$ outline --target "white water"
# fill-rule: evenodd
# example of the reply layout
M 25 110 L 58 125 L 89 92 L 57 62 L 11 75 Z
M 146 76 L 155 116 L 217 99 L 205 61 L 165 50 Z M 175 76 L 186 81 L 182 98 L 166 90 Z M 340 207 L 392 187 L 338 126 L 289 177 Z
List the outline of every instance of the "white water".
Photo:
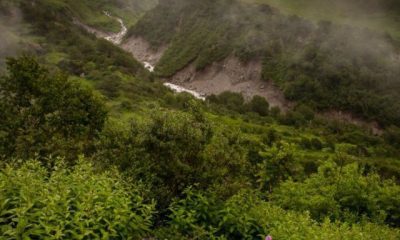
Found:
M 120 45 L 123 39 L 127 33 L 128 31 L 122 19 L 115 17 L 112 16 L 109 12 L 105 11 L 104 10 L 104 14 L 111 18 L 115 18 L 121 25 L 121 31 L 117 33 L 108 35 L 103 39 L 105 39 L 111 42 L 116 45 Z M 177 93 L 181 93 L 184 92 L 188 93 L 192 95 L 196 98 L 204 101 L 206 98 L 201 94 L 195 91 L 187 89 L 178 85 L 166 82 L 164 85 L 165 86 Z M 154 72 L 155 67 L 151 64 L 150 63 L 145 61 L 146 62 L 143 62 L 145 68 L 150 72 Z
M 144 66 L 148 71 L 153 72 L 154 72 L 155 67 L 148 62 L 143 62 L 144 64 Z
M 128 30 L 124 23 L 122 19 L 116 17 L 112 17 L 112 16 L 109 12 L 105 11 L 104 10 L 104 14 L 111 18 L 114 18 L 120 23 L 121 27 L 121 31 L 117 33 L 111 34 L 110 35 L 105 37 L 105 39 L 111 42 L 116 45 L 122 44 L 121 43 L 125 35 L 127 34 Z
M 190 94 L 194 96 L 196 98 L 205 101 L 206 99 L 203 95 L 195 91 L 187 89 L 177 85 L 170 83 L 167 82 L 163 85 L 171 89 L 175 92 L 180 93 L 185 92 Z

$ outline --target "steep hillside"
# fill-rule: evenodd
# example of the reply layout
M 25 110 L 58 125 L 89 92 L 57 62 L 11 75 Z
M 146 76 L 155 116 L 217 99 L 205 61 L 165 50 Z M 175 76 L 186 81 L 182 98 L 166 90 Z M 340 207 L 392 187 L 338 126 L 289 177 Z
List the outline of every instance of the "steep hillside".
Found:
M 131 55 L 106 40 L 98 39 L 80 26 L 77 22 L 90 26 L 97 27 L 89 24 L 99 18 L 109 22 L 111 27 L 115 24 L 115 31 L 120 31 L 120 24 L 115 18 L 105 15 L 104 11 L 108 11 L 116 17 L 122 18 L 125 24 L 129 24 L 129 19 L 135 19 L 135 13 L 118 5 L 119 1 L 103 1 L 103 5 L 101 1 L 95 3 L 97 8 L 93 10 L 91 1 L 41 0 L 33 0 L 30 5 L 17 1 L 1 1 L 4 5 L 0 25 L 6 29 L 5 34 L 1 34 L 0 38 L 8 40 L 3 42 L 0 49 L 1 57 L 0 63 L 5 63 L 5 57 L 15 56 L 28 53 L 36 56 L 40 62 L 51 68 L 59 68 L 71 74 L 71 78 L 86 85 L 98 90 L 110 99 L 108 103 L 116 113 L 119 106 L 122 102 L 129 106 L 133 96 L 137 97 L 142 100 L 154 92 L 164 93 L 166 91 L 161 84 L 147 82 L 151 75 Z M 123 3 L 135 6 L 139 1 L 123 1 Z M 148 1 L 146 7 L 151 7 L 152 1 Z M 107 29 L 97 28 L 101 31 L 109 33 Z M 86 9 L 84 13 L 85 17 L 78 11 Z M 144 6 L 144 2 L 140 1 L 139 5 Z M 126 14 L 117 15 L 122 12 Z
M 259 61 L 263 66 L 260 78 L 267 82 L 272 80 L 284 93 L 287 99 L 297 102 L 303 102 L 318 110 L 336 109 L 350 112 L 369 120 L 375 120 L 386 126 L 399 123 L 400 117 L 399 109 L 400 100 L 397 94 L 400 90 L 399 71 L 399 43 L 387 34 L 355 25 L 344 25 L 323 21 L 318 23 L 295 16 L 288 16 L 278 8 L 272 7 L 263 3 L 254 4 L 247 1 L 186 1 L 172 0 L 161 2 L 158 6 L 144 16 L 129 32 L 129 37 L 145 39 L 154 49 L 169 46 L 155 69 L 161 77 L 170 77 L 191 65 L 198 71 L 204 70 L 213 63 L 218 62 L 230 56 L 235 56 L 245 64 L 250 61 Z M 188 80 L 198 80 L 189 76 Z
M 52 41 L 52 39 L 41 40 L 42 34 L 37 34 L 36 30 L 46 24 L 50 26 L 52 21 L 57 17 L 58 21 L 63 21 L 62 24 L 69 23 L 73 20 L 84 24 L 105 32 L 118 32 L 120 29 L 120 23 L 113 18 L 106 15 L 105 11 L 115 16 L 122 18 L 127 26 L 132 26 L 145 11 L 151 9 L 157 2 L 149 0 L 145 2 L 133 0 L 127 1 L 118 1 L 120 0 L 110 1 L 106 0 L 102 1 L 82 1 L 62 0 L 58 1 L 46 0 L 33 0 L 28 2 L 17 0 L 13 1 L 9 0 L 2 0 L 0 3 L 0 28 L 2 33 L 0 36 L 0 42 L 2 46 L 0 50 L 0 56 L 2 60 L 6 56 L 11 56 L 18 53 L 39 51 L 43 50 L 42 41 L 45 45 L 47 40 Z M 1 61 L 0 66 L 4 68 L 4 63 Z M 49 31 L 55 31 L 49 27 Z M 29 13 L 30 9 L 34 12 Z
M 297 75 L 312 81 L 321 81 L 321 89 L 331 86 L 334 95 L 355 87 L 360 78 L 347 78 L 354 70 L 354 64 L 366 64 L 362 77 L 369 77 L 358 86 L 376 88 L 369 94 L 379 94 L 374 81 L 387 78 L 396 73 L 381 55 L 393 56 L 391 41 L 361 53 L 365 46 L 385 39 L 379 34 L 324 23 L 319 26 L 298 17 L 288 18 L 276 9 L 267 6 L 221 0 L 163 0 L 155 9 L 153 0 L 106 0 L 96 1 L 54 0 L 0 1 L 1 26 L 6 30 L 1 35 L 0 53 L 14 57 L 2 59 L 6 67 L 0 75 L 0 239 L 234 239 L 291 239 L 396 240 L 400 238 L 400 128 L 395 126 L 373 129 L 368 125 L 335 120 L 335 111 L 324 114 L 314 111 L 337 106 L 323 101 L 336 101 L 328 91 L 316 102 L 311 89 L 305 99 L 293 98 L 289 102 L 279 88 L 288 96 L 289 85 L 298 83 Z M 208 89 L 213 94 L 205 98 L 172 91 L 162 84 L 167 79 L 188 87 Z M 121 43 L 110 37 L 125 31 L 120 22 L 131 27 L 131 36 Z M 357 48 L 353 40 L 366 34 L 370 37 Z M 389 97 L 389 87 L 395 92 L 394 84 L 382 85 L 382 93 Z M 332 78 L 328 78 L 319 70 L 334 66 L 329 72 Z M 345 62 L 347 66 L 333 64 L 333 59 Z M 340 45 L 332 50 L 333 43 L 340 40 Z M 156 72 L 152 73 L 151 64 L 157 64 Z M 323 79 L 329 79 L 333 85 L 325 85 Z M 368 109 L 375 99 L 361 107 Z M 244 94 L 225 91 L 227 87 Z M 343 79 L 350 79 L 349 85 L 343 85 Z M 345 69 L 342 76 L 337 69 Z M 380 58 L 370 58 L 372 53 Z

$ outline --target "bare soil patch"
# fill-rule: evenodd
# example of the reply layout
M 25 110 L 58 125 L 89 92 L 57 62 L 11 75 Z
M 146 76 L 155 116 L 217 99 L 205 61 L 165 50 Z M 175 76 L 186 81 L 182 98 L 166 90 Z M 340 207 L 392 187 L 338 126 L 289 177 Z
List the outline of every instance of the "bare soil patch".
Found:
M 261 73 L 262 65 L 260 61 L 253 61 L 245 64 L 235 57 L 230 57 L 220 62 L 215 63 L 198 72 L 193 65 L 190 65 L 179 72 L 169 79 L 166 80 L 205 95 L 219 94 L 225 91 L 228 91 L 240 93 L 248 100 L 257 95 L 264 97 L 270 104 L 272 106 L 278 107 L 285 111 L 293 105 L 290 102 L 286 100 L 281 90 L 272 83 L 272 81 L 265 81 L 261 79 Z
M 123 42 L 121 46 L 124 50 L 131 53 L 135 58 L 141 62 L 147 62 L 154 66 L 155 66 L 162 56 L 167 48 L 166 46 L 164 47 L 160 47 L 160 48 L 156 50 L 150 46 L 150 44 L 142 38 L 140 37 L 131 37 Z

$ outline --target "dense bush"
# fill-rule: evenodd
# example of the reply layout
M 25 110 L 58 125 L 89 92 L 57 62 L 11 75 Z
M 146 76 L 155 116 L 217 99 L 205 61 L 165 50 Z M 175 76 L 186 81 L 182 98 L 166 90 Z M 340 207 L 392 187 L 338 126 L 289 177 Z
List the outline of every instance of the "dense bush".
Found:
M 353 164 L 345 166 L 337 166 L 336 164 L 329 162 L 320 167 L 318 173 L 311 176 L 303 182 L 295 182 L 291 180 L 285 182 L 278 188 L 277 188 L 272 196 L 272 201 L 286 209 L 302 211 L 308 211 L 313 218 L 322 221 L 326 218 L 334 220 L 340 220 L 352 223 L 360 222 L 365 218 L 377 223 L 385 222 L 389 224 L 398 226 L 400 213 L 397 206 L 400 204 L 400 196 L 399 198 L 400 187 L 390 180 L 384 181 L 376 174 L 372 173 L 365 173 L 363 168 L 358 167 L 357 164 Z
M 395 126 L 390 126 L 392 127 L 387 128 L 385 133 L 384 136 L 385 140 L 390 144 L 396 147 L 400 147 L 400 128 Z
M 166 237 L 172 239 L 263 239 L 268 235 L 272 235 L 274 239 L 330 239 L 334 238 L 345 239 L 358 239 L 362 240 L 366 238 L 375 239 L 397 239 L 400 233 L 395 230 L 369 223 L 357 225 L 351 225 L 331 222 L 326 219 L 323 223 L 319 224 L 314 221 L 306 214 L 288 211 L 286 211 L 263 200 L 252 192 L 244 191 L 232 197 L 225 202 L 218 201 L 215 196 L 199 192 L 188 188 L 185 192 L 185 197 L 172 204 L 170 208 L 171 212 L 169 226 L 158 233 L 159 237 Z
M 272 187 L 277 185 L 281 182 L 291 177 L 296 177 L 297 173 L 302 172 L 300 168 L 299 162 L 296 158 L 295 146 L 291 144 L 284 142 L 280 142 L 275 144 L 270 148 L 268 148 L 260 153 L 260 155 L 263 159 L 263 161 L 257 165 L 257 171 L 256 175 L 258 184 L 260 189 L 272 191 Z
M 145 202 L 142 196 L 142 191 L 139 185 L 133 186 L 127 185 L 117 171 L 111 171 L 103 173 L 96 173 L 91 165 L 81 159 L 78 164 L 71 169 L 66 168 L 60 160 L 51 170 L 44 167 L 37 161 L 28 161 L 20 166 L 13 164 L 5 166 L 0 173 L 0 228 L 1 238 L 8 239 L 139 239 L 148 235 L 152 224 L 153 204 Z
M 225 106 L 228 110 L 235 111 L 241 113 L 245 112 L 245 106 L 244 108 L 245 101 L 243 96 L 239 93 L 236 93 L 227 91 L 217 95 L 212 95 L 208 97 L 208 100 L 212 103 L 213 103 Z
M 225 91 L 218 95 L 210 95 L 207 99 L 209 103 L 217 105 L 216 109 L 220 111 L 222 107 L 230 111 L 240 113 L 255 113 L 260 116 L 265 117 L 269 115 L 270 109 L 269 104 L 266 99 L 262 97 L 257 95 L 253 97 L 250 101 L 245 101 L 245 100 L 242 94 L 228 91 Z
M 115 75 L 110 75 L 112 76 L 103 76 L 103 77 L 99 83 L 98 82 L 97 89 L 98 89 L 106 96 L 111 99 L 116 98 L 120 95 L 121 84 L 121 80 L 122 81 L 120 77 Z
M 248 107 L 250 111 L 258 113 L 261 116 L 267 116 L 269 113 L 269 104 L 266 100 L 265 98 L 258 96 L 254 96 L 250 102 L 248 103 Z
M 42 67 L 33 59 L 29 57 L 21 57 L 20 59 L 8 59 L 8 74 L 0 78 L 0 111 L 3 115 L 0 119 L 0 155 L 4 155 L 24 158 L 37 157 L 44 157 L 50 154 L 73 158 L 82 153 L 89 151 L 91 140 L 96 137 L 98 132 L 102 130 L 106 117 L 106 111 L 104 105 L 99 96 L 95 95 L 93 91 L 69 80 L 67 75 L 59 73 L 52 74 Z
M 159 200 L 159 204 L 165 207 L 172 198 L 179 196 L 186 187 L 195 184 L 202 188 L 223 185 L 226 181 L 239 182 L 246 168 L 245 156 L 246 152 L 241 146 L 240 136 L 229 131 L 219 130 L 215 131 L 204 117 L 198 105 L 192 102 L 189 106 L 189 112 L 185 113 L 174 111 L 155 111 L 146 124 L 133 123 L 129 131 L 116 128 L 108 128 L 100 138 L 97 147 L 96 159 L 106 166 L 116 165 L 134 177 L 153 186 L 154 197 Z M 224 192 L 229 194 L 230 187 L 225 186 Z M 105 163 L 103 159 L 108 159 Z

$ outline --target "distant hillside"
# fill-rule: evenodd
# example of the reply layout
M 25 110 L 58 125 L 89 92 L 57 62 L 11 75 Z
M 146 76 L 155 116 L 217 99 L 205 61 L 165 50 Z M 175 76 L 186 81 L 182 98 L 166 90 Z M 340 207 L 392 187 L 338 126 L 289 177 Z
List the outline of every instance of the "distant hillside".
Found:
M 127 26 L 132 26 L 143 13 L 156 5 L 156 0 L 141 1 L 135 0 L 122 1 L 120 0 L 105 0 L 95 1 L 85 0 L 81 1 L 67 0 L 33 0 L 28 2 L 20 0 L 0 0 L 0 29 L 2 33 L 0 36 L 0 68 L 4 67 L 4 57 L 30 52 L 34 53 L 47 51 L 49 47 L 49 43 L 53 43 L 61 37 L 65 40 L 74 37 L 79 29 L 76 25 L 71 27 L 75 29 L 67 36 L 61 36 L 71 30 L 69 25 L 75 22 L 80 22 L 87 25 L 105 32 L 116 32 L 120 31 L 120 23 L 105 14 L 104 10 L 115 16 L 122 18 Z M 64 33 L 58 32 L 61 28 L 64 28 Z M 48 39 L 42 39 L 44 34 Z
M 335 1 L 323 0 L 241 0 L 245 2 L 264 3 L 280 9 L 283 13 L 290 14 L 294 14 L 314 21 L 327 20 L 332 21 L 337 23 L 348 24 L 361 27 L 365 27 L 380 31 L 385 31 L 389 33 L 395 38 L 400 40 L 400 2 L 396 0 L 366 0 L 362 1 L 358 0 L 339 0 Z
M 289 100 L 305 103 L 318 110 L 334 109 L 348 111 L 367 119 L 379 121 L 383 125 L 400 124 L 400 98 L 398 94 L 400 90 L 400 68 L 399 43 L 388 34 L 370 29 L 321 21 L 317 23 L 295 16 L 288 16 L 278 8 L 263 4 L 248 3 L 248 1 L 212 1 L 208 0 L 197 1 L 167 0 L 161 2 L 157 7 L 147 13 L 129 32 L 130 36 L 139 36 L 145 39 L 155 48 L 168 45 L 169 47 L 159 62 L 156 70 L 160 76 L 169 77 L 189 65 L 193 65 L 199 70 L 230 55 L 235 55 L 244 62 L 259 58 L 263 61 L 262 78 L 266 81 L 272 80 L 279 85 Z

